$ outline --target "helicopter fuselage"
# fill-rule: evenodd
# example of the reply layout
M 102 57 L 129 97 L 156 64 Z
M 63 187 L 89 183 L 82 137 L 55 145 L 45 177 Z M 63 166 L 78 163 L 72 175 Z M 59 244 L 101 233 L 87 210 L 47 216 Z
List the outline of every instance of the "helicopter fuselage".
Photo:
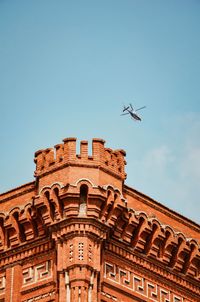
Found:
M 131 103 L 130 105 L 126 107 L 124 105 L 123 112 L 121 115 L 125 115 L 130 114 L 130 116 L 131 116 L 133 120 L 140 121 L 141 121 L 141 118 L 137 115 L 136 111 L 138 111 L 146 107 L 146 106 L 141 107 L 135 110 L 134 109 L 132 105 Z
M 132 118 L 136 120 L 141 121 L 141 118 L 135 113 L 129 110 L 127 110 L 130 114 Z

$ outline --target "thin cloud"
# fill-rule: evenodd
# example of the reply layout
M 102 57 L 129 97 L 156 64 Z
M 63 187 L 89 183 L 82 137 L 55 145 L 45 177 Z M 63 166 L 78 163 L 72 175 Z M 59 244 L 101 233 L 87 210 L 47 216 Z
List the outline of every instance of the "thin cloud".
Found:
M 188 114 L 183 116 L 179 116 L 171 121 L 171 126 L 174 131 L 173 135 L 176 137 L 176 130 L 178 133 L 181 126 L 183 132 L 179 135 L 177 140 L 166 142 L 166 144 L 158 145 L 142 154 L 139 160 L 133 160 L 132 165 L 137 172 L 134 177 L 135 179 L 136 188 L 156 199 L 162 203 L 187 217 L 188 217 L 200 223 L 199 211 L 200 213 L 200 205 L 199 201 L 200 191 L 200 142 L 199 138 L 200 128 L 200 120 L 198 114 Z

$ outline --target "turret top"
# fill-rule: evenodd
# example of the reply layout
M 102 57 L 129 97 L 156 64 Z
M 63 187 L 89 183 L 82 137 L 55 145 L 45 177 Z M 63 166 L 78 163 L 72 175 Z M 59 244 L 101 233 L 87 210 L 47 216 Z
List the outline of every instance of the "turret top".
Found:
M 80 154 L 77 154 L 76 149 L 77 145 L 76 142 L 76 138 L 71 137 L 63 139 L 63 143 L 55 145 L 54 148 L 49 148 L 35 152 L 35 160 L 36 166 L 35 177 L 40 176 L 65 165 L 76 166 L 96 166 L 114 174 L 124 180 L 126 177 L 125 170 L 124 168 L 126 163 L 125 160 L 125 151 L 121 149 L 119 150 L 113 150 L 109 148 L 104 147 L 105 142 L 103 139 L 95 138 L 92 141 L 92 155 L 88 155 L 88 141 L 80 141 Z

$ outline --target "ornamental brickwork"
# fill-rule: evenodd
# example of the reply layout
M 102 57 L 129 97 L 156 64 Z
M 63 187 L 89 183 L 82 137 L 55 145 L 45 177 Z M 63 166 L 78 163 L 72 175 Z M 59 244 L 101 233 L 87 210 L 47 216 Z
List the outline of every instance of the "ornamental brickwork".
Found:
M 125 152 L 121 150 L 113 150 L 105 147 L 105 142 L 101 139 L 92 139 L 92 154 L 88 155 L 88 142 L 83 140 L 80 144 L 80 154 L 77 154 L 76 138 L 66 138 L 62 143 L 52 148 L 36 151 L 35 156 L 35 180 L 0 195 L 0 302 L 109 302 L 113 301 L 120 302 L 145 301 L 160 302 L 200 302 L 200 226 L 132 188 L 128 187 L 125 183 L 126 176 L 125 169 Z

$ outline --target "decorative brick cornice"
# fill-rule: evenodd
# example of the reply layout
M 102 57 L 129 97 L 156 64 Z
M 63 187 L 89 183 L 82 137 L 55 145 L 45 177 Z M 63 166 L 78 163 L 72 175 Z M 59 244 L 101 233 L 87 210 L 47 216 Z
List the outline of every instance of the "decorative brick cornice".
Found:
M 21 196 L 31 192 L 35 193 L 35 181 L 34 181 L 32 182 L 31 182 L 16 188 L 8 191 L 4 193 L 0 194 L 0 203 L 6 202 L 13 199 Z
M 200 226 L 199 224 L 180 214 L 162 204 L 161 204 L 157 201 L 147 196 L 140 192 L 136 191 L 136 190 L 131 188 L 126 185 L 125 185 L 123 189 L 124 193 L 135 198 L 145 204 L 149 206 L 153 209 L 157 210 L 170 218 L 174 219 L 182 224 L 187 226 L 189 228 L 197 232 L 200 232 Z
M 52 237 L 57 240 L 61 240 L 67 237 L 67 238 L 71 238 L 78 235 L 84 236 L 85 235 L 91 236 L 97 240 L 97 241 L 101 241 L 105 239 L 110 230 L 109 226 L 102 224 L 102 222 L 98 221 L 93 218 L 81 217 L 76 217 L 78 218 L 73 218 L 67 219 L 59 223 L 52 224 L 50 227 L 50 230 L 52 234 Z
M 5 268 L 16 264 L 17 263 L 23 263 L 32 259 L 39 256 L 42 257 L 48 254 L 52 254 L 54 251 L 54 245 L 53 241 L 45 238 L 38 241 L 35 241 L 31 243 L 25 244 L 23 246 L 19 246 L 14 249 L 1 253 L 0 262 L 0 269 L 5 269 Z
M 0 215 L 1 219 L 0 224 L 0 234 L 2 242 L 2 253 L 9 247 L 11 253 L 15 254 L 15 249 L 37 239 L 41 238 L 47 234 L 59 236 L 71 236 L 71 234 L 89 234 L 98 238 L 104 239 L 110 233 L 112 238 L 120 241 L 135 251 L 166 266 L 177 274 L 198 280 L 200 279 L 199 265 L 200 261 L 199 243 L 195 240 L 191 238 L 187 238 L 184 234 L 177 232 L 171 227 L 163 224 L 155 217 L 149 217 L 144 211 L 136 211 L 127 208 L 126 200 L 119 189 L 115 188 L 111 185 L 106 185 L 99 187 L 87 179 L 82 179 L 66 186 L 61 183 L 57 183 L 44 187 L 36 197 L 23 208 L 17 209 L 13 209 L 5 215 Z M 84 213 L 80 212 L 80 190 L 82 183 L 89 188 L 86 209 Z M 6 242 L 10 243 L 8 247 L 3 246 Z

